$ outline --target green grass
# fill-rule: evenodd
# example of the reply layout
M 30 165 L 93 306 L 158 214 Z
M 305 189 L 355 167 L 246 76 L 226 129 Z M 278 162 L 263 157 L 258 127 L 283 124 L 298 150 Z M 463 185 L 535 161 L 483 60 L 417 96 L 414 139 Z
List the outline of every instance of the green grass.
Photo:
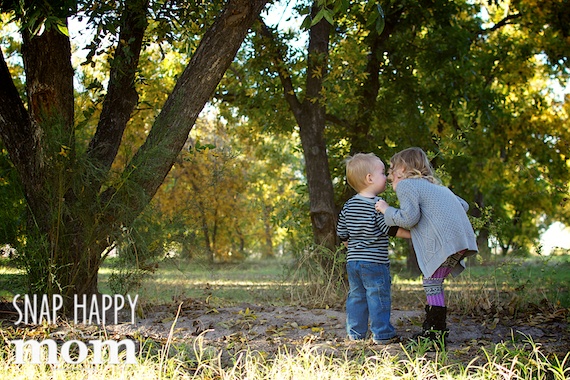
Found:
M 542 256 L 524 259 L 495 258 L 493 262 L 478 266 L 468 266 L 462 274 L 455 278 L 451 277 L 445 281 L 445 291 L 451 307 L 463 311 L 467 314 L 474 312 L 478 313 L 485 312 L 484 307 L 489 306 L 510 308 L 511 312 L 523 311 L 532 305 L 547 305 L 552 308 L 570 309 L 570 256 Z M 412 308 L 417 307 L 424 303 L 425 297 L 421 284 L 421 277 L 410 277 L 405 274 L 395 274 L 393 281 L 393 303 L 399 307 L 406 308 Z
M 15 294 L 21 294 L 26 293 L 25 282 L 25 277 L 22 271 L 12 266 L 8 260 L 3 257 L 0 261 L 0 300 L 11 300 Z
M 489 294 L 490 302 L 497 306 L 506 305 L 516 312 L 539 305 L 566 309 L 570 308 L 570 258 L 566 256 L 536 257 L 526 259 L 516 259 L 498 260 L 494 263 L 483 266 L 476 266 L 470 267 L 458 278 L 450 280 L 448 284 L 448 290 L 451 296 L 458 300 L 462 298 L 469 300 L 481 301 L 481 294 Z M 472 294 L 464 297 L 466 292 Z
M 274 260 L 263 262 L 247 262 L 232 264 L 216 264 L 212 265 L 201 262 L 189 262 L 185 260 L 167 259 L 161 263 L 156 271 L 146 276 L 141 288 L 130 292 L 139 294 L 139 299 L 146 303 L 153 304 L 165 304 L 177 300 L 189 298 L 206 300 L 216 305 L 231 305 L 245 302 L 274 304 L 283 302 L 287 292 L 287 284 L 285 274 L 286 261 Z M 104 293 L 112 293 L 108 283 L 113 267 L 113 260 L 102 267 L 99 273 L 100 290 Z

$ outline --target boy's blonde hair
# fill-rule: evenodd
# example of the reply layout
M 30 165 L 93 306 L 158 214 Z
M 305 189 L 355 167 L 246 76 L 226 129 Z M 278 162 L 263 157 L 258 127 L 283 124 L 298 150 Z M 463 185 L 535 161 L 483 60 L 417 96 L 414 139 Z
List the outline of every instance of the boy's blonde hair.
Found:
M 440 184 L 440 180 L 436 177 L 435 172 L 425 152 L 421 148 L 415 147 L 408 148 L 397 153 L 390 159 L 390 170 L 392 171 L 398 168 L 403 168 L 403 178 L 424 178 L 435 184 Z
M 376 164 L 382 164 L 382 162 L 374 153 L 358 153 L 353 156 L 350 156 L 345 159 L 347 183 L 356 191 L 359 192 L 367 186 L 366 177 L 369 174 L 373 172 Z

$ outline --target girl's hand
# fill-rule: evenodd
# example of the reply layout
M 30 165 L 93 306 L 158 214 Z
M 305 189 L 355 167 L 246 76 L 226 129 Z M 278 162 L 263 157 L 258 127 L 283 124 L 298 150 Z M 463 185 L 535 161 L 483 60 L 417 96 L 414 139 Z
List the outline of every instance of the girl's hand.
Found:
M 389 206 L 389 205 L 386 201 L 382 200 L 378 200 L 375 205 L 375 209 L 379 212 L 384 213 Z

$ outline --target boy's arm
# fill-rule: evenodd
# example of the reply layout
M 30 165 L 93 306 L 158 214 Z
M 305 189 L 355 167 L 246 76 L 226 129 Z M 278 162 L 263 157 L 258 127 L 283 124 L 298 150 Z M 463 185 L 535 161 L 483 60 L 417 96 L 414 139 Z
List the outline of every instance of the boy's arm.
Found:
M 348 246 L 348 242 L 349 236 L 344 214 L 344 208 L 339 215 L 336 230 L 337 235 L 341 241 L 345 246 L 346 247 Z
M 389 236 L 403 238 L 411 238 L 411 234 L 409 230 L 396 226 L 390 226 L 387 233 Z
M 409 230 L 399 227 L 397 231 L 395 236 L 401 238 L 411 239 L 411 234 Z

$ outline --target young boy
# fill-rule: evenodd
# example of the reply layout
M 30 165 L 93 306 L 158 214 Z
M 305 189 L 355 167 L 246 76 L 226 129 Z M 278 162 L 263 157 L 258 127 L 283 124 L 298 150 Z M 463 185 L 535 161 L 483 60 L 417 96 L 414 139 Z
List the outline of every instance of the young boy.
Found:
M 385 224 L 383 215 L 375 210 L 374 205 L 378 199 L 377 195 L 385 190 L 386 182 L 385 165 L 376 155 L 360 153 L 345 159 L 347 182 L 358 193 L 346 202 L 339 216 L 337 234 L 348 249 L 347 258 L 347 269 L 350 288 L 346 302 L 347 326 L 348 339 L 361 340 L 366 338 L 369 322 L 373 341 L 377 344 L 387 344 L 397 340 L 395 329 L 390 322 L 391 304 L 391 278 L 388 254 L 389 236 L 410 238 L 410 231 L 397 227 L 390 227 Z

